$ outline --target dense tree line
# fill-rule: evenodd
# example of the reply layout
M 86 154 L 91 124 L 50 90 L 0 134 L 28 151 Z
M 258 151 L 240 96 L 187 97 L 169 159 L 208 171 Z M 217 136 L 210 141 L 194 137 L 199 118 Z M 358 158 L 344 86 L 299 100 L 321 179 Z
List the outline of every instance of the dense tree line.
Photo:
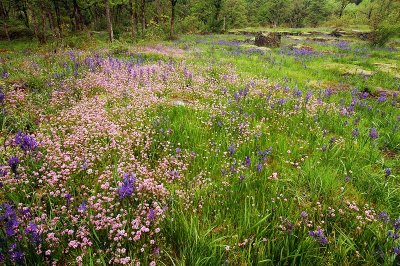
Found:
M 378 27 L 390 18 L 392 22 L 399 22 L 400 12 L 400 0 L 295 0 L 291 1 L 283 0 L 0 0 L 0 13 L 2 28 L 0 32 L 0 37 L 10 39 L 22 36 L 36 36 L 39 42 L 44 43 L 49 38 L 63 38 L 64 35 L 85 30 L 97 31 L 108 30 L 108 36 L 111 41 L 128 32 L 133 39 L 142 38 L 149 34 L 164 35 L 173 38 L 177 32 L 222 32 L 234 28 L 249 26 L 268 26 L 273 27 L 280 26 L 293 27 L 316 26 L 328 20 L 353 20 L 350 22 L 369 24 L 373 27 Z M 353 21 L 356 17 L 359 21 Z M 348 14 L 346 19 L 346 10 Z

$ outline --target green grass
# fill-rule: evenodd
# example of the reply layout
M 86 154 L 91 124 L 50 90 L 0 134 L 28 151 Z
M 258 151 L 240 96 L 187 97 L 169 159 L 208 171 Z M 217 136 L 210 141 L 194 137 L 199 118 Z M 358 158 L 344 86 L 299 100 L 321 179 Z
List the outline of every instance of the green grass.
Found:
M 162 103 L 147 109 L 140 121 L 136 121 L 135 109 L 129 113 L 119 112 L 131 104 L 129 96 L 108 100 L 105 106 L 108 118 L 113 122 L 126 121 L 125 129 L 150 130 L 130 148 L 133 155 L 153 170 L 161 165 L 163 159 L 175 156 L 179 147 L 187 166 L 175 182 L 164 182 L 168 193 L 168 211 L 161 225 L 163 252 L 160 256 L 160 265 L 392 265 L 395 258 L 393 250 L 399 243 L 388 238 L 387 233 L 393 225 L 378 220 L 378 213 L 385 210 L 392 219 L 398 218 L 400 205 L 399 178 L 400 146 L 398 98 L 388 95 L 399 91 L 398 68 L 399 50 L 376 49 L 359 40 L 348 40 L 351 50 L 338 48 L 336 40 L 323 43 L 313 40 L 283 38 L 282 49 L 260 49 L 243 42 L 248 36 L 226 35 L 213 35 L 201 36 L 189 35 L 176 42 L 162 42 L 161 45 L 184 52 L 184 57 L 171 57 L 172 63 L 183 63 L 197 76 L 205 77 L 206 81 L 197 85 L 195 80 L 178 78 L 157 96 L 166 100 Z M 51 46 L 36 47 L 24 54 L 29 46 L 26 41 L 16 41 L 11 44 L 0 42 L 0 47 L 10 50 L 1 69 L 11 73 L 10 77 L 0 81 L 7 93 L 11 93 L 13 84 L 22 83 L 28 99 L 0 116 L 1 134 L 0 140 L 2 144 L 18 130 L 33 132 L 46 128 L 46 120 L 39 121 L 39 117 L 49 115 L 55 116 L 85 98 L 106 97 L 108 92 L 103 88 L 92 87 L 88 92 L 76 91 L 70 94 L 67 102 L 51 107 L 52 94 L 63 81 L 76 75 L 68 53 L 61 53 L 56 57 L 45 55 Z M 136 51 L 136 47 L 147 43 L 133 44 L 122 39 L 111 46 L 106 45 L 104 33 L 93 36 L 88 47 L 95 47 L 105 55 L 142 64 L 156 64 L 160 61 L 169 62 L 169 54 Z M 16 190 L 6 187 L 0 195 L 2 200 L 42 206 L 41 212 L 56 216 L 54 198 L 42 192 L 53 188 L 39 189 L 33 180 Z M 76 198 L 99 189 L 95 175 L 88 178 L 84 171 L 76 170 L 65 185 Z M 111 180 L 117 185 L 119 164 L 122 159 L 116 149 L 110 149 L 93 163 L 93 168 L 100 172 L 110 169 Z M 103 248 L 108 232 L 98 232 L 93 228 L 89 228 L 93 233 L 94 244 L 87 252 L 84 263 L 88 265 L 108 264 L 108 255 L 92 255 L 96 248 Z M 299 45 L 310 48 L 317 54 L 312 56 L 288 54 L 292 46 Z M 23 165 L 31 176 L 45 162 L 27 159 Z M 330 243 L 322 245 L 309 234 L 321 227 Z M 345 72 L 353 67 L 377 72 L 369 77 Z M 85 37 L 79 36 L 65 40 L 77 47 L 84 46 Z M 374 63 L 391 63 L 396 69 L 389 73 L 381 70 Z M 40 70 L 21 71 L 20 65 L 34 62 Z M 388 96 L 387 102 L 377 102 L 378 92 L 384 89 Z M 357 99 L 353 114 L 342 114 L 343 110 L 351 105 L 353 99 Z M 61 251 L 54 257 L 62 260 L 73 261 L 77 251 L 64 258 Z M 92 138 L 92 142 L 110 145 L 111 138 Z M 11 150 L 4 149 L 0 162 L 5 165 Z M 379 138 L 371 139 L 369 130 L 373 127 L 378 128 Z M 224 76 L 236 73 L 239 81 L 230 83 Z M 366 99 L 358 99 L 358 94 L 364 91 L 374 93 Z M 237 99 L 237 95 L 249 86 L 251 93 Z M 88 50 L 82 49 L 76 56 L 83 59 Z M 87 67 L 81 66 L 77 75 L 88 73 Z M 183 106 L 174 106 L 175 99 L 185 101 Z M 374 219 L 368 220 L 367 211 L 374 211 Z M 301 97 L 293 96 L 296 86 L 301 92 Z M 146 254 L 131 254 L 137 256 L 148 262 Z M 328 87 L 333 89 L 333 95 L 326 97 Z M 392 174 L 385 175 L 384 168 L 391 168 Z M 31 262 L 40 264 L 40 258 L 34 257 Z M 312 91 L 312 97 L 307 101 L 304 96 Z M 354 200 L 360 210 L 350 207 Z M 211 96 L 201 95 L 202 90 L 210 92 Z M 67 220 L 56 224 L 62 229 L 62 223 L 71 223 Z M 359 136 L 354 136 L 354 129 L 359 129 Z M 250 159 L 250 165 L 245 165 L 245 157 Z M 329 27 L 317 31 L 330 32 Z M 260 31 L 257 27 L 245 31 Z M 198 100 L 199 104 L 192 104 L 190 100 Z M 300 216 L 303 211 L 308 213 L 307 217 Z M 188 87 L 193 90 L 176 90 Z M 311 32 L 316 29 L 300 29 Z

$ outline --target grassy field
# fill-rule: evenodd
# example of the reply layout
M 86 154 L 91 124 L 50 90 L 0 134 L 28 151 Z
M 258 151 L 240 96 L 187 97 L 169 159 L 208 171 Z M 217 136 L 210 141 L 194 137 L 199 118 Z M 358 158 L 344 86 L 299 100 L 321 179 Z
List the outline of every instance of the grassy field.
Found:
M 253 46 L 251 36 L 234 34 L 220 35 L 186 35 L 175 41 L 132 44 L 121 40 L 109 45 L 102 41 L 103 35 L 93 37 L 85 36 L 66 39 L 62 50 L 55 43 L 40 47 L 30 41 L 0 42 L 0 128 L 0 264 L 57 265 L 374 265 L 397 265 L 400 260 L 400 181 L 400 111 L 399 106 L 400 74 L 400 47 L 372 48 L 365 42 L 351 38 L 335 38 L 327 36 L 283 36 L 281 48 L 270 49 Z

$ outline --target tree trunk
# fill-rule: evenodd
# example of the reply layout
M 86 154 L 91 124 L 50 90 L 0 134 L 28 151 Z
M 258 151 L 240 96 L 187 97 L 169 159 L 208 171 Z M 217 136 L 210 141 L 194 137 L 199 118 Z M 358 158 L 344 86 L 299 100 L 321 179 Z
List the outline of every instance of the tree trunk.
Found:
M 8 26 L 6 21 L 5 18 L 3 23 L 4 27 L 4 30 L 8 41 L 9 40 L 10 42 L 11 39 L 9 35 L 8 28 Z
M 77 0 L 73 0 L 73 12 L 75 23 L 75 30 L 78 31 L 82 30 L 82 17 L 79 6 L 77 2 Z
M 175 16 L 175 7 L 177 3 L 177 0 L 171 0 L 171 12 L 170 29 L 170 38 L 173 39 L 174 37 L 174 32 Z
M 29 19 L 28 13 L 27 10 L 27 5 L 25 0 L 24 3 L 22 5 L 22 11 L 24 15 L 24 23 L 27 28 L 30 28 Z
M 46 43 L 46 35 L 45 33 L 46 19 L 45 13 L 42 5 L 41 12 L 42 23 L 41 32 L 41 43 Z
M 141 0 L 141 29 L 142 37 L 144 36 L 145 22 L 145 0 Z
M 50 11 L 48 11 L 47 14 L 48 21 L 49 23 L 50 29 L 52 32 L 55 38 L 56 36 L 57 38 L 57 33 L 54 26 L 53 17 Z
M 104 0 L 104 2 L 106 10 L 107 26 L 108 30 L 109 40 L 111 42 L 113 42 L 113 33 L 111 17 L 110 10 L 109 0 Z
M 8 15 L 9 13 L 7 9 L 6 11 L 6 6 L 2 4 L 4 3 L 2 2 L 0 2 L 1 7 L 0 12 L 1 10 L 1 14 L 3 18 L 3 25 L 6 36 L 8 40 L 10 40 L 10 36 L 9 35 L 7 21 L 9 16 Z
M 131 21 L 131 35 L 132 39 L 135 39 L 137 35 L 137 0 L 129 0 L 130 17 Z
M 60 6 L 59 8 L 58 0 L 53 0 L 53 3 L 56 16 L 57 26 L 58 30 L 58 34 L 59 38 L 62 38 L 62 28 L 61 23 Z

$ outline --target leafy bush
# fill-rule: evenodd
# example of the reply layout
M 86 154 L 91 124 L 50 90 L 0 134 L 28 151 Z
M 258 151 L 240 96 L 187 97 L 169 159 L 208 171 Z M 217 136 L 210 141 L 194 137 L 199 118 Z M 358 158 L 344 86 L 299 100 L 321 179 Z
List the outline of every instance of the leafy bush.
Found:
M 376 46 L 383 46 L 393 37 L 395 37 L 399 35 L 400 29 L 400 25 L 385 23 L 383 23 L 375 28 L 371 33 L 369 39 L 371 45 Z
M 78 35 L 70 35 L 65 37 L 63 41 L 64 41 L 65 46 L 69 47 L 70 48 L 75 48 L 80 49 L 84 48 L 88 46 L 88 44 L 93 43 L 93 39 L 88 35 L 90 34 L 80 34 Z
M 196 16 L 191 16 L 191 15 L 186 17 L 179 23 L 177 23 L 177 30 L 178 32 L 187 33 L 196 33 L 201 31 L 204 30 L 205 26 L 203 22 L 199 20 Z

